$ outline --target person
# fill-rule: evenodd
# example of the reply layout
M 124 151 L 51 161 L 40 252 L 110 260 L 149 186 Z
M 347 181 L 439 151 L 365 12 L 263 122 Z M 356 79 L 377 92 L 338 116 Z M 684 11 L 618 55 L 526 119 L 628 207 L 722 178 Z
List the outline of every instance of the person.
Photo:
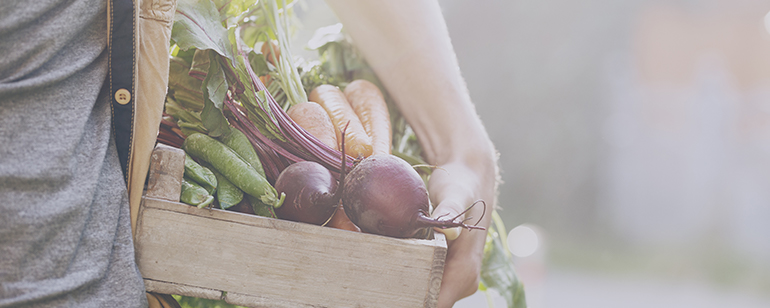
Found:
M 138 204 L 149 160 L 162 109 L 168 72 L 168 46 L 175 2 L 164 0 L 42 0 L 38 1 L 0 1 L 0 151 L 0 300 L 0 307 L 145 307 L 149 304 L 142 278 L 135 261 L 129 204 Z
M 0 307 L 52 307 L 56 306 L 107 307 L 119 302 L 121 307 L 140 307 L 159 303 L 150 295 L 145 298 L 143 283 L 135 263 L 131 229 L 135 221 L 162 108 L 168 76 L 168 44 L 175 0 L 112 0 L 108 3 L 102 0 L 49 0 L 29 2 L 0 1 L 0 88 L 0 256 Z M 433 217 L 454 217 L 479 198 L 492 207 L 496 197 L 497 174 L 496 151 L 476 113 L 462 77 L 437 1 L 379 1 L 327 0 L 420 139 L 427 161 L 442 170 L 433 173 L 428 187 L 435 209 Z M 448 307 L 477 290 L 486 232 L 451 229 L 443 230 L 449 242 L 438 307 Z M 483 207 L 475 206 L 465 216 L 482 217 Z M 488 228 L 491 215 L 484 215 L 479 225 Z M 135 11 L 124 11 L 126 2 L 133 3 Z M 129 38 L 115 33 L 130 28 Z
M 428 188 L 432 204 L 437 205 L 432 217 L 454 217 L 478 199 L 485 200 L 488 208 L 479 225 L 488 228 L 492 217 L 489 213 L 496 197 L 497 181 L 497 161 L 496 151 L 481 121 L 478 117 L 461 74 L 444 19 L 437 1 L 380 1 L 326 0 L 341 22 L 357 47 L 380 79 L 415 132 L 424 150 L 424 157 L 428 163 L 438 166 L 430 178 Z M 458 300 L 474 293 L 478 287 L 486 232 L 455 229 L 443 230 L 448 240 L 448 252 L 437 307 L 450 307 Z M 483 206 L 474 206 L 464 217 L 482 218 Z

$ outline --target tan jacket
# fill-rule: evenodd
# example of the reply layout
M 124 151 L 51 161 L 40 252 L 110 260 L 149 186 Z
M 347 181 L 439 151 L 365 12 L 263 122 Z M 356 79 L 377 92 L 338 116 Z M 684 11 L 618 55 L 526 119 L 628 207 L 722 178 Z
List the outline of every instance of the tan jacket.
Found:
M 124 170 L 127 180 L 131 213 L 132 230 L 135 225 L 149 164 L 150 155 L 155 143 L 163 109 L 167 89 L 169 65 L 169 44 L 176 4 L 176 0 L 131 0 L 134 5 L 132 30 L 133 34 L 133 59 L 131 59 L 133 68 L 133 83 L 129 86 L 125 85 L 112 87 L 113 99 L 121 105 L 132 104 L 133 109 L 122 116 L 129 120 L 131 131 L 117 129 L 116 134 L 127 133 L 127 170 Z M 113 28 L 117 27 L 113 21 L 121 17 L 119 14 L 130 14 L 125 11 L 115 9 L 117 0 L 110 0 L 110 24 L 111 29 L 110 54 L 119 54 L 118 48 L 129 48 L 126 44 L 116 41 L 118 35 L 113 33 Z M 127 57 L 111 61 L 110 76 L 111 82 L 118 74 L 125 73 L 117 71 L 115 61 L 128 61 Z M 113 109 L 113 118 L 121 117 L 118 110 Z
M 125 172 L 129 196 L 132 232 L 135 232 L 136 222 L 149 166 L 150 156 L 155 144 L 163 109 L 168 82 L 169 62 L 169 44 L 174 15 L 176 8 L 176 0 L 110 0 L 108 23 L 110 27 L 110 55 L 121 54 L 117 48 L 127 48 L 131 45 L 133 57 L 130 64 L 133 69 L 130 86 L 112 86 L 114 76 L 123 73 L 115 69 L 121 65 L 112 65 L 117 61 L 128 61 L 127 57 L 117 59 L 111 58 L 110 77 L 113 104 L 134 106 L 122 116 L 129 121 L 130 131 L 116 129 L 116 134 L 122 133 L 128 137 L 125 144 L 128 151 L 124 154 L 127 161 Z M 132 23 L 128 25 L 134 42 L 116 42 L 119 38 L 114 32 L 117 27 L 114 22 L 132 11 L 124 9 L 130 1 L 133 5 L 133 14 Z M 168 307 L 173 298 L 148 294 L 149 307 Z M 113 118 L 117 118 L 116 109 L 113 107 Z

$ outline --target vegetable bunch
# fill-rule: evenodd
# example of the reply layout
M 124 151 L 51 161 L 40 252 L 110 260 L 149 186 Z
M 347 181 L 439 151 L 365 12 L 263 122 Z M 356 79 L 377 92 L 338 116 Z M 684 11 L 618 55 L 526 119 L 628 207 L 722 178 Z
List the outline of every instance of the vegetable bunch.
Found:
M 292 57 L 289 39 L 292 2 L 266 0 L 179 0 L 172 33 L 169 90 L 158 141 L 182 148 L 189 154 L 190 175 L 186 163 L 184 202 L 201 207 L 217 205 L 221 208 L 329 226 L 354 231 L 362 231 L 401 237 L 428 237 L 433 227 L 455 227 L 477 228 L 455 218 L 431 219 L 429 202 L 425 185 L 431 171 L 422 160 L 417 139 L 381 86 L 376 76 L 342 33 L 340 24 L 320 29 L 308 46 L 318 51 L 321 61 L 307 62 Z M 510 254 L 501 248 L 495 231 L 485 250 L 485 270 L 482 274 L 482 283 L 510 297 L 509 307 L 521 307 L 524 295 L 510 265 Z M 505 228 L 496 222 L 492 231 Z M 372 198 L 378 194 L 386 198 Z

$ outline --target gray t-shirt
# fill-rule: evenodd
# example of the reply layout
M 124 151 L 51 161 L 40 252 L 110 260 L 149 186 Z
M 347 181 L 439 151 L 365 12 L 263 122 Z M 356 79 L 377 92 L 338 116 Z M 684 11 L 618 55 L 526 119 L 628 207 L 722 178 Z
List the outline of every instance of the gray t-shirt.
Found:
M 0 0 L 0 307 L 139 307 L 147 305 L 143 283 L 135 263 L 126 188 L 111 132 L 109 98 L 101 91 L 107 72 L 107 2 L 103 0 L 42 0 L 28 1 Z

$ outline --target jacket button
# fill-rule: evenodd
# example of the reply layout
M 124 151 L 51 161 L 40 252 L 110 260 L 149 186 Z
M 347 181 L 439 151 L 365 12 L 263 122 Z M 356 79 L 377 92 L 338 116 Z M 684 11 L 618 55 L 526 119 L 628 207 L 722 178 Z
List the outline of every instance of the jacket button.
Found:
M 115 92 L 115 99 L 119 104 L 124 105 L 130 102 L 131 98 L 131 94 L 127 89 L 121 88 Z

